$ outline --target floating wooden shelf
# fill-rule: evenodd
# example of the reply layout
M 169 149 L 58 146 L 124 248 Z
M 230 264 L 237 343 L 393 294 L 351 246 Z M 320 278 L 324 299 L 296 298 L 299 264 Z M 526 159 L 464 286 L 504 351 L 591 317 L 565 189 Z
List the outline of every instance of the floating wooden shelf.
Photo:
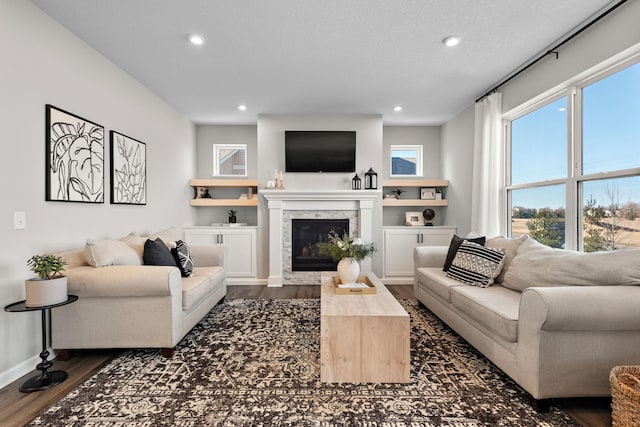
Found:
M 258 187 L 258 181 L 254 179 L 189 179 L 189 185 L 195 187 Z
M 253 196 L 249 199 L 210 198 L 191 199 L 190 206 L 207 207 L 241 207 L 245 206 L 252 207 L 257 207 L 259 198 L 257 192 L 258 181 L 254 179 L 189 179 L 189 185 L 195 187 L 222 188 L 220 187 L 231 188 L 235 187 L 238 188 L 244 187 L 248 189 L 248 193 Z
M 413 199 L 383 199 L 383 206 L 448 206 L 448 200 L 435 200 Z
M 215 198 L 207 199 L 191 199 L 190 206 L 201 206 L 216 207 L 223 206 L 221 207 L 248 206 L 258 206 L 258 197 L 255 197 L 251 199 L 213 199 Z

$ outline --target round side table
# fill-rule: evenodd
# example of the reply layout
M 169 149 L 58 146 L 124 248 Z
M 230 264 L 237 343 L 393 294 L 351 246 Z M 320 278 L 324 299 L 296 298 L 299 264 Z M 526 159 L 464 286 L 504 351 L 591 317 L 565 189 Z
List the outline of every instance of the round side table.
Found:
M 51 371 L 47 370 L 53 365 L 53 362 L 48 360 L 49 353 L 47 350 L 47 337 L 46 314 L 50 309 L 66 305 L 77 301 L 78 297 L 75 295 L 68 295 L 67 301 L 51 305 L 41 306 L 27 306 L 24 301 L 17 302 L 3 307 L 6 312 L 16 312 L 41 311 L 42 333 L 42 351 L 39 356 L 43 361 L 36 366 L 36 369 L 41 371 L 41 374 L 28 380 L 20 387 L 20 391 L 26 393 L 48 389 L 53 387 L 61 383 L 67 378 L 68 374 L 64 371 Z

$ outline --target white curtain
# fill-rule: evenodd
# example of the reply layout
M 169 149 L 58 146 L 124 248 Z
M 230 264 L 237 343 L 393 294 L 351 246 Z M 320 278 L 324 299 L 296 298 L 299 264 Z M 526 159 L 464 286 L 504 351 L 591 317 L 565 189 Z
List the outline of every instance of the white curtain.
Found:
M 502 107 L 502 93 L 494 93 L 475 104 L 475 127 L 471 222 L 472 231 L 491 237 L 502 234 L 504 219 L 504 198 L 503 194 L 505 165 L 504 154 L 503 132 L 501 119 Z

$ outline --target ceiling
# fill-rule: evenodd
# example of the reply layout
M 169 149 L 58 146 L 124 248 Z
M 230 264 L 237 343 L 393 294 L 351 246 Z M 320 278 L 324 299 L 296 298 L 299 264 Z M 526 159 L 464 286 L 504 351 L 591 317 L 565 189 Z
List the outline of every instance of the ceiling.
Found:
M 31 0 L 35 4 L 195 123 L 228 124 L 256 123 L 258 114 L 309 114 L 314 113 L 381 114 L 385 124 L 439 125 L 458 114 L 501 79 L 610 4 L 608 0 L 226 0 Z M 460 35 L 463 41 L 454 48 L 446 48 L 441 40 L 450 35 Z M 205 37 L 205 45 L 192 46 L 186 38 L 194 32 Z M 246 112 L 237 110 L 242 103 L 247 106 Z M 404 107 L 399 113 L 392 109 L 397 105 Z

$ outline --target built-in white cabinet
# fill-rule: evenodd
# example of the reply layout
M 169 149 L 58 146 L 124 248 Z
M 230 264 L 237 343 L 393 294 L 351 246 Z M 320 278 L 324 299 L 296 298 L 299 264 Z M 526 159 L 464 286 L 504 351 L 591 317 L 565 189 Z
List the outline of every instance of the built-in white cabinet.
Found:
M 241 227 L 185 227 L 184 230 L 186 244 L 199 245 L 224 245 L 227 249 L 225 263 L 228 278 L 232 279 L 237 278 L 257 278 L 257 227 L 249 226 L 243 226 Z
M 383 274 L 385 283 L 411 283 L 414 272 L 413 253 L 414 248 L 420 246 L 449 246 L 452 237 L 456 232 L 456 226 L 435 226 L 431 227 L 419 226 L 392 226 L 383 228 L 383 245 L 384 249 L 383 262 Z

